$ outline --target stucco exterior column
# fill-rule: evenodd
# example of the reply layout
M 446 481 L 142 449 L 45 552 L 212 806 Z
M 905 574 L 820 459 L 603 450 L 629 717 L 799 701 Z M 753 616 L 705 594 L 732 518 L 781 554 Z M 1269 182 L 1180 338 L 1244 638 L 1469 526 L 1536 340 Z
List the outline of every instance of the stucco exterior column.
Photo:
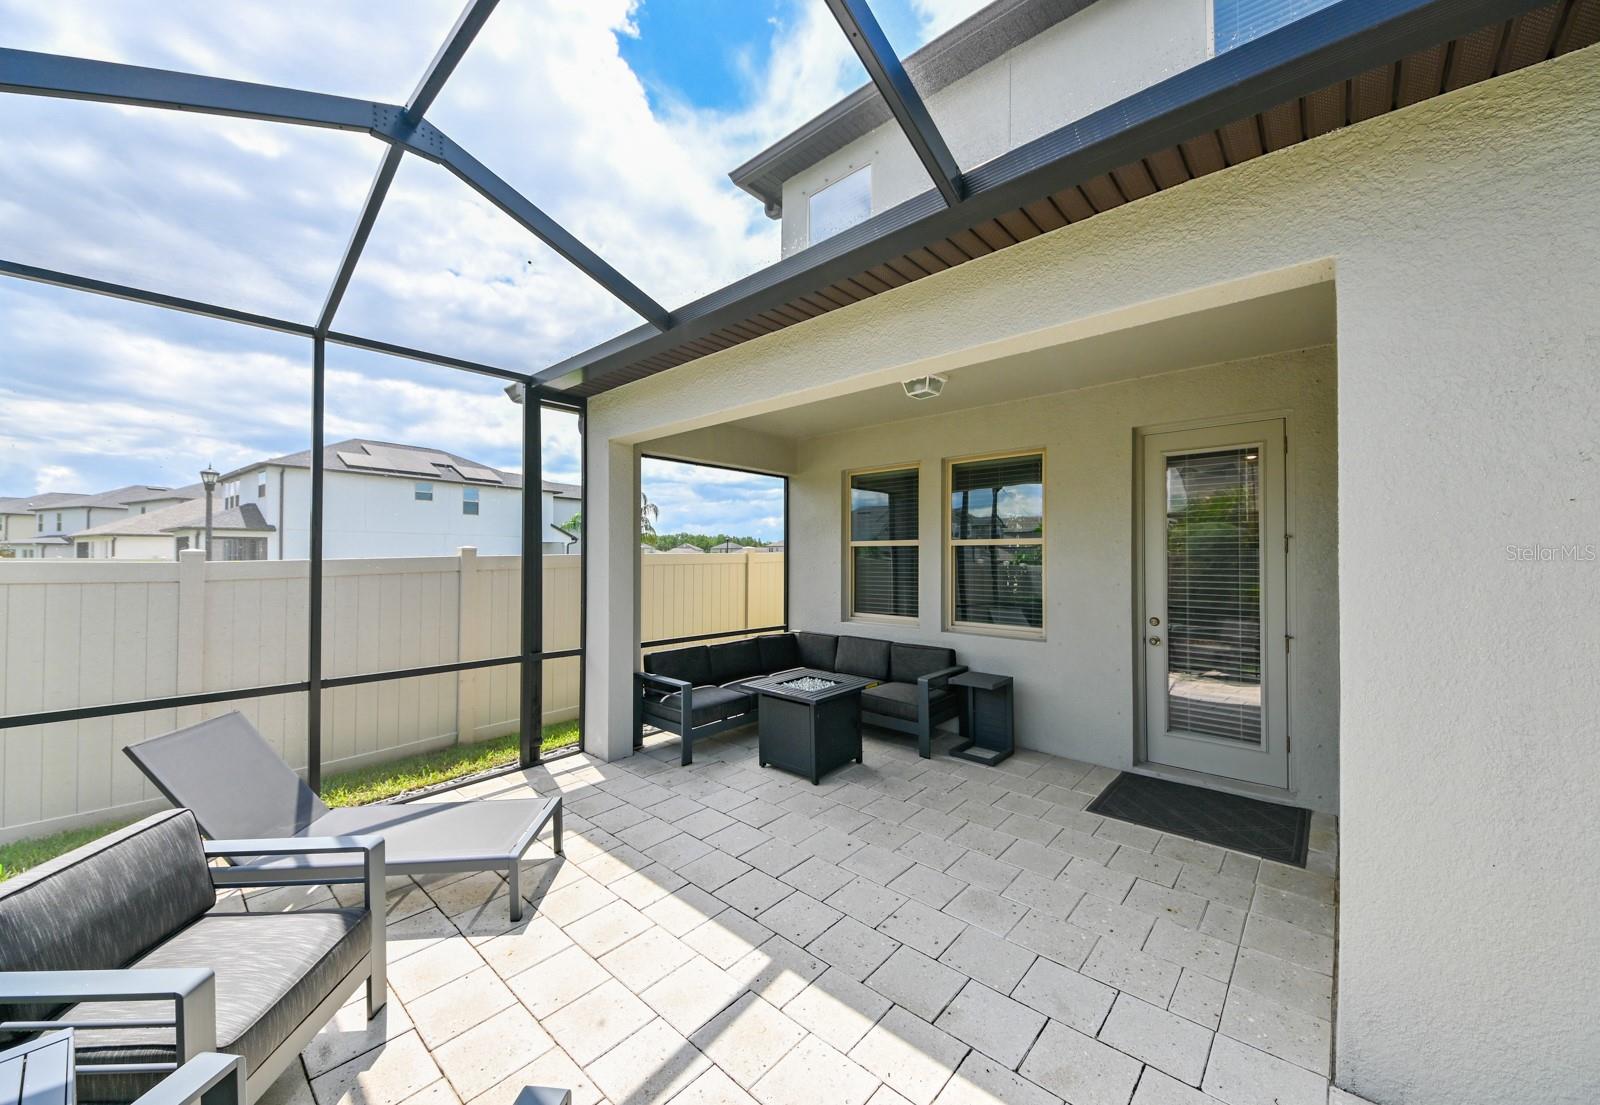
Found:
M 633 754 L 633 736 L 631 690 L 639 637 L 638 622 L 639 473 L 636 447 L 608 440 L 604 419 L 591 415 L 585 428 L 584 447 L 587 452 L 588 503 L 584 523 L 584 569 L 587 574 L 584 743 L 588 752 L 610 762 Z

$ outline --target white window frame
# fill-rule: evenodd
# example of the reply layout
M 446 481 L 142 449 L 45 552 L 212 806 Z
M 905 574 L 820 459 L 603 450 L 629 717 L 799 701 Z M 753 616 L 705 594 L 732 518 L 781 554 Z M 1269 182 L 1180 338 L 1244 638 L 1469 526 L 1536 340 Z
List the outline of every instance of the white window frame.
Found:
M 462 512 L 464 516 L 481 516 L 481 495 L 479 487 L 463 487 Z M 468 509 L 469 503 L 472 509 Z
M 949 631 L 1034 640 L 1045 639 L 1048 627 L 1048 555 L 1046 547 L 1049 503 L 1047 451 L 1043 446 L 946 458 L 943 465 L 942 528 L 944 551 L 944 628 Z M 1040 464 L 1041 507 L 1040 536 L 1036 538 L 960 539 L 953 538 L 953 473 L 956 466 L 990 461 L 1038 456 Z M 1040 574 L 1041 606 L 1039 627 L 1023 627 L 956 620 L 956 549 L 968 546 L 1036 546 L 1040 548 Z
M 434 501 L 434 495 L 433 484 L 423 481 L 414 482 L 413 493 L 414 501 L 419 502 L 430 502 Z
M 922 490 L 921 467 L 916 461 L 847 470 L 843 475 L 843 526 L 845 571 L 843 608 L 846 621 L 853 621 L 908 625 L 919 625 L 921 614 L 920 593 L 916 597 L 917 612 L 912 615 L 894 615 L 865 612 L 857 612 L 854 608 L 854 550 L 859 547 L 910 547 L 920 550 L 921 519 L 920 504 Z M 851 510 L 851 481 L 856 476 L 903 471 L 909 471 L 915 474 L 917 481 L 917 536 L 909 540 L 857 541 L 852 537 Z M 918 588 L 920 592 L 920 562 Z

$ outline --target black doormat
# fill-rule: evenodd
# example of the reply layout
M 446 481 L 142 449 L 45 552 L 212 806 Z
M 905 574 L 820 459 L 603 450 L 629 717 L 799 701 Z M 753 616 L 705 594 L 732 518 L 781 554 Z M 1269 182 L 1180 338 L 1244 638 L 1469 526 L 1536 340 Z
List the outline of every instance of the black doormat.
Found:
M 1306 865 L 1311 814 L 1306 810 L 1123 771 L 1087 806 L 1088 811 L 1298 867 Z

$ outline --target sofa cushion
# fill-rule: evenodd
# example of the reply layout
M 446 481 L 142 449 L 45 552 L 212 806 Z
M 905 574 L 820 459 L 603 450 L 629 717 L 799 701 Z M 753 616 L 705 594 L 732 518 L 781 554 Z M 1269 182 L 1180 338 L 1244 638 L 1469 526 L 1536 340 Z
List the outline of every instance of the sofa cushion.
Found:
M 864 691 L 862 695 L 862 709 L 867 712 L 910 721 L 917 721 L 917 687 L 914 683 L 886 682 Z M 935 713 L 950 700 L 950 691 L 940 688 L 930 691 L 930 710 Z
M 755 708 L 755 697 L 741 689 L 706 686 L 695 688 L 693 692 L 693 713 L 691 722 L 692 726 L 700 726 L 751 711 Z M 646 717 L 656 716 L 677 723 L 681 717 L 681 694 L 675 692 L 659 702 L 649 703 L 645 709 Z
M 838 645 L 835 671 L 881 682 L 890 679 L 890 655 L 889 641 L 861 637 L 841 636 L 838 641 Z
M 696 686 L 713 684 L 708 648 L 703 645 L 694 646 L 649 654 L 643 660 L 645 672 L 685 681 Z
M 915 683 L 923 676 L 956 665 L 954 649 L 895 642 L 890 647 L 890 680 L 900 683 Z
M 803 666 L 795 634 L 784 633 L 758 637 L 756 641 L 760 654 L 762 674 L 771 674 Z
M 129 965 L 143 968 L 208 967 L 216 973 L 216 1029 L 218 1049 L 245 1057 L 249 1069 L 257 1069 L 358 966 L 371 946 L 371 914 L 363 908 L 264 913 L 213 913 L 203 916 Z M 75 1034 L 79 1064 L 172 1062 L 174 1037 L 169 1029 L 84 1029 Z M 156 1075 L 86 1075 L 80 1078 L 80 1101 L 131 1101 L 162 1076 Z M 149 1019 L 154 1008 L 146 1002 L 84 1002 L 68 1012 L 73 1019 L 112 1020 Z
M 708 650 L 711 672 L 711 682 L 721 686 L 762 673 L 760 649 L 755 640 L 743 640 L 710 646 Z
M 162 812 L 125 827 L 0 884 L 0 971 L 103 970 L 123 967 L 214 907 L 216 897 L 193 813 L 182 809 Z M 0 1021 L 54 1019 L 60 1006 L 0 1004 Z
M 839 638 L 832 635 L 808 632 L 799 632 L 796 637 L 800 666 L 827 672 L 835 672 L 836 652 Z

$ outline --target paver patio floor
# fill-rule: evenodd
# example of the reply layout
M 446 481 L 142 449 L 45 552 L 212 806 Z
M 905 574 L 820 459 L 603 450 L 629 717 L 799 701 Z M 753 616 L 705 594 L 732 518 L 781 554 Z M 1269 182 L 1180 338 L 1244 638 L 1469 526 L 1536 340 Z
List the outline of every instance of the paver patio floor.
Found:
M 270 1092 L 269 1105 L 511 1105 L 526 1084 L 570 1087 L 576 1105 L 647 1103 L 799 1105 L 966 1105 L 970 1103 L 1105 1105 L 1324 1104 L 1330 1060 L 1336 841 L 1332 819 L 1315 817 L 1309 870 L 1293 869 L 1082 811 L 1114 771 L 1027 751 L 993 769 L 916 753 L 907 741 L 868 736 L 864 763 L 833 773 L 819 786 L 756 764 L 753 731 L 696 744 L 694 766 L 679 767 L 677 738 L 653 737 L 642 754 L 610 765 L 580 755 L 473 785 L 465 793 L 491 800 L 535 791 L 565 793 L 566 857 L 531 853 L 522 884 L 533 909 L 511 926 L 504 880 L 492 874 L 392 880 L 389 903 L 390 1005 L 369 1025 L 361 1002 L 350 1004 Z M 269 890 L 247 898 L 247 909 L 299 908 L 327 898 L 326 890 Z

